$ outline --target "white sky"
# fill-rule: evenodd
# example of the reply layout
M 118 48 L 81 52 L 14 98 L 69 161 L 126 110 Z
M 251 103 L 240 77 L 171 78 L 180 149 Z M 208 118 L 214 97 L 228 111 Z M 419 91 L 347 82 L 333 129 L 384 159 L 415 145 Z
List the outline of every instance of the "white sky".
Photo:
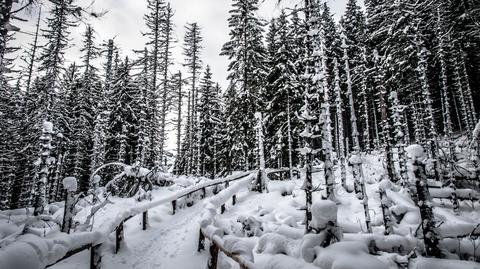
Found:
M 213 74 L 213 79 L 225 88 L 228 84 L 226 80 L 228 61 L 226 57 L 219 55 L 222 46 L 228 39 L 229 31 L 227 21 L 232 0 L 170 0 L 174 13 L 175 37 L 177 41 L 174 45 L 173 53 L 175 64 L 171 69 L 172 73 L 182 69 L 181 64 L 183 60 L 181 45 L 183 44 L 184 26 L 187 22 L 196 22 L 202 27 L 202 35 L 204 39 L 202 57 L 204 64 L 210 64 Z M 116 44 L 121 48 L 123 56 L 133 54 L 132 50 L 140 50 L 144 48 L 145 40 L 142 36 L 141 32 L 146 30 L 145 23 L 143 17 L 146 12 L 147 0 L 96 0 L 93 6 L 95 10 L 108 10 L 107 14 L 100 19 L 89 18 L 88 22 L 95 28 L 97 44 L 114 37 Z M 283 4 L 277 6 L 277 0 L 262 0 L 258 16 L 268 21 L 284 7 L 292 7 L 296 4 L 302 4 L 303 0 L 284 0 Z M 71 45 L 66 54 L 67 63 L 79 60 L 79 45 L 81 45 L 81 37 L 85 30 L 85 24 L 81 24 L 72 31 L 72 40 Z M 347 0 L 327 0 L 337 21 L 344 12 Z M 25 32 L 34 32 L 34 25 L 36 21 L 36 11 L 32 11 L 32 14 L 24 16 L 29 22 L 15 23 Z M 23 33 L 18 33 L 14 45 L 25 46 L 32 41 L 33 37 Z M 78 0 L 77 3 L 84 6 L 88 6 L 92 0 Z M 174 135 L 170 135 L 169 148 L 175 148 Z M 44 22 L 48 12 L 45 6 L 42 11 Z

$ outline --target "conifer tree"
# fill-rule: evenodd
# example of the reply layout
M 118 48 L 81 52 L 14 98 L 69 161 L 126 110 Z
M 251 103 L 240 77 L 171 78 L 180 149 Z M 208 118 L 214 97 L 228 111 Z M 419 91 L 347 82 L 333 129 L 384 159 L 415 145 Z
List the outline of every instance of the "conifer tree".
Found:
M 176 126 L 176 154 L 177 156 L 175 166 L 175 172 L 177 175 L 181 173 L 180 167 L 182 159 L 182 141 L 183 113 L 183 99 L 184 95 L 183 90 L 183 86 L 184 82 L 182 77 L 182 73 L 180 71 L 174 75 L 172 79 L 172 86 L 176 92 L 176 111 L 177 115 L 175 124 Z
M 221 55 L 228 56 L 230 62 L 228 70 L 229 72 L 230 87 L 235 97 L 235 105 L 227 116 L 234 125 L 230 126 L 236 129 L 231 130 L 232 138 L 235 143 L 231 150 L 235 152 L 234 161 L 237 168 L 242 167 L 246 170 L 252 169 L 254 162 L 255 152 L 253 151 L 255 138 L 255 133 L 254 128 L 255 122 L 254 113 L 261 110 L 260 97 L 264 83 L 266 54 L 262 41 L 263 24 L 256 15 L 258 8 L 258 0 L 234 0 L 230 13 L 231 15 L 228 21 L 230 29 L 230 41 L 224 44 Z
M 408 184 L 406 158 L 406 153 L 405 149 L 406 147 L 405 138 L 404 127 L 407 123 L 405 122 L 403 110 L 406 108 L 399 103 L 398 94 L 394 91 L 390 93 L 389 99 L 391 99 L 390 103 L 391 103 L 393 113 L 391 114 L 394 130 L 394 136 L 396 143 L 398 158 L 400 177 L 400 182 L 403 187 L 408 188 Z
M 135 164 L 141 167 L 146 167 L 146 161 L 149 138 L 149 128 L 147 120 L 148 104 L 148 94 L 150 89 L 149 70 L 149 53 L 147 48 L 144 48 L 143 52 L 143 56 L 141 59 L 141 63 L 143 68 L 141 73 L 137 75 L 136 82 L 136 86 L 138 93 L 136 103 L 136 118 L 137 124 L 135 125 L 137 138 L 135 153 Z
M 385 76 L 385 66 L 389 64 L 380 56 L 377 51 L 374 52 L 375 62 L 375 71 L 376 69 L 375 83 L 379 96 L 379 105 L 381 116 L 381 123 L 383 143 L 385 158 L 386 175 L 387 179 L 395 182 L 397 178 L 395 177 L 392 152 L 392 148 L 391 144 L 392 140 L 388 113 L 387 96 L 387 89 L 383 83 Z
M 157 161 L 166 161 L 165 154 L 166 131 L 167 131 L 166 127 L 167 123 L 166 118 L 167 116 L 170 97 L 169 84 L 169 68 L 172 63 L 171 54 L 171 48 L 173 40 L 173 12 L 169 2 L 165 9 L 163 21 L 162 26 L 162 41 L 161 52 L 162 54 L 161 61 L 162 81 L 161 100 L 160 123 L 159 156 Z
M 316 33 L 313 40 L 313 45 L 314 75 L 312 78 L 314 84 L 317 88 L 317 95 L 321 102 L 319 112 L 318 127 L 321 133 L 320 139 L 322 158 L 324 165 L 324 169 L 326 192 L 326 196 L 328 199 L 335 200 L 335 194 L 334 190 L 335 186 L 335 181 L 333 171 L 333 164 L 332 155 L 333 151 L 332 147 L 333 145 L 332 129 L 330 95 L 331 90 L 329 86 L 329 76 L 327 68 L 327 59 L 325 41 L 325 34 L 324 27 L 319 20 L 319 13 L 312 13 L 315 15 L 311 18 L 315 23 L 313 29 Z
M 163 29 L 162 24 L 164 21 L 166 6 L 164 0 L 147 0 L 147 6 L 148 12 L 144 17 L 145 22 L 148 30 L 144 35 L 148 40 L 146 44 L 148 46 L 150 53 L 150 74 L 151 78 L 149 96 L 149 110 L 147 114 L 147 120 L 149 121 L 150 131 L 149 138 L 151 145 L 148 156 L 149 156 L 148 165 L 152 166 L 160 160 L 161 133 L 161 129 L 160 125 L 161 121 L 160 108 L 160 99 L 161 95 L 159 86 L 161 82 L 161 61 L 162 57 Z
M 341 94 L 340 79 L 339 69 L 338 65 L 338 61 L 336 58 L 334 62 L 335 84 L 335 93 L 336 99 L 335 97 L 336 109 L 336 115 L 338 123 L 338 134 L 339 152 L 337 153 L 341 172 L 341 178 L 342 186 L 347 190 L 346 178 L 345 155 L 345 145 L 344 140 L 345 134 L 343 126 L 343 111 L 344 113 L 342 98 Z M 351 84 L 348 89 L 351 91 Z M 347 78 L 349 76 L 347 70 Z
M 38 56 L 37 54 L 39 49 L 39 45 L 38 42 L 40 30 L 41 11 L 41 7 L 40 7 L 38 16 L 36 26 L 35 34 L 33 42 L 29 45 L 30 49 L 26 52 L 27 56 L 24 60 L 25 61 L 27 65 L 26 70 L 26 75 L 25 90 L 27 96 L 29 94 L 31 85 L 33 81 L 33 76 L 34 66 Z
M 35 175 L 36 181 L 35 192 L 34 211 L 34 215 L 37 216 L 43 214 L 44 209 L 48 202 L 47 193 L 47 187 L 50 170 L 50 166 L 52 163 L 52 159 L 51 155 L 52 145 L 53 123 L 45 121 L 43 124 L 42 133 L 40 140 L 40 147 L 39 158 L 36 164 L 37 168 L 37 171 Z
M 186 33 L 184 39 L 183 53 L 185 57 L 185 62 L 184 64 L 188 69 L 190 76 L 186 78 L 190 85 L 190 97 L 189 101 L 190 107 L 188 115 L 189 120 L 187 124 L 187 130 L 186 135 L 188 141 L 187 172 L 189 174 L 193 172 L 194 166 L 198 160 L 198 142 L 196 139 L 198 136 L 198 116 L 197 112 L 198 108 L 198 100 L 199 96 L 197 86 L 202 66 L 201 54 L 203 37 L 201 35 L 201 29 L 197 23 L 192 23 L 186 25 Z M 196 167 L 197 172 L 199 167 Z
M 109 125 L 108 152 L 107 153 L 109 160 L 114 160 L 128 164 L 133 164 L 135 155 L 135 127 L 137 116 L 136 114 L 135 99 L 138 95 L 138 91 L 130 73 L 132 66 L 127 56 L 125 60 L 119 63 L 117 71 L 114 77 L 112 91 L 112 99 L 116 101 L 112 104 L 113 109 L 110 114 Z
M 64 60 L 64 54 L 68 44 L 70 31 L 69 28 L 76 25 L 72 20 L 72 10 L 78 8 L 73 5 L 73 0 L 63 0 L 54 2 L 47 21 L 47 29 L 43 30 L 43 37 L 47 40 L 47 44 L 43 46 L 43 50 L 40 56 L 40 63 L 39 71 L 45 73 L 37 90 L 39 99 L 38 112 L 44 119 L 52 119 L 57 121 L 55 108 L 57 97 L 59 84 L 58 84 L 63 66 Z
M 267 83 L 264 96 L 266 106 L 265 111 L 266 124 L 265 129 L 266 134 L 265 141 L 267 148 L 266 152 L 278 151 L 270 157 L 275 157 L 279 168 L 284 166 L 286 160 L 290 170 L 292 169 L 294 156 L 293 148 L 294 140 L 293 128 L 299 124 L 294 122 L 295 116 L 291 113 L 298 108 L 294 105 L 300 103 L 299 83 L 298 79 L 299 75 L 295 63 L 294 40 L 290 34 L 293 29 L 290 29 L 285 12 L 283 10 L 277 21 L 278 29 L 272 41 L 276 44 L 268 44 L 268 47 L 276 47 L 275 51 L 269 58 L 269 73 L 267 77 Z M 272 159 L 269 163 L 273 163 Z
M 316 152 L 313 148 L 313 140 L 315 137 L 313 127 L 314 123 L 318 121 L 317 117 L 313 114 L 310 103 L 313 95 L 312 91 L 313 61 L 312 57 L 313 51 L 312 40 L 310 33 L 314 25 L 312 17 L 314 5 L 308 0 L 306 0 L 304 8 L 305 22 L 305 40 L 304 61 L 305 68 L 302 82 L 303 84 L 303 105 L 299 111 L 299 118 L 304 126 L 303 130 L 299 135 L 303 140 L 303 147 L 299 149 L 301 155 L 303 155 L 305 167 L 305 179 L 302 188 L 305 192 L 305 203 L 305 233 L 309 233 L 313 231 L 311 224 L 312 218 L 313 188 L 312 176 L 313 156 Z
M 200 174 L 203 176 L 215 177 L 215 155 L 216 133 L 218 132 L 219 128 L 218 116 L 220 112 L 220 107 L 217 89 L 212 80 L 212 74 L 208 65 L 207 66 L 204 75 L 201 81 L 199 90 L 201 97 L 198 104 L 199 126 L 199 148 L 201 164 L 201 169 Z
M 93 125 L 93 135 L 92 140 L 93 144 L 91 166 L 90 174 L 96 169 L 104 164 L 106 160 L 106 151 L 108 131 L 109 117 L 111 106 L 109 102 L 109 97 L 111 96 L 111 92 L 113 71 L 113 63 L 114 43 L 112 39 L 109 39 L 106 45 L 106 60 L 104 66 L 104 85 L 98 93 L 98 104 Z

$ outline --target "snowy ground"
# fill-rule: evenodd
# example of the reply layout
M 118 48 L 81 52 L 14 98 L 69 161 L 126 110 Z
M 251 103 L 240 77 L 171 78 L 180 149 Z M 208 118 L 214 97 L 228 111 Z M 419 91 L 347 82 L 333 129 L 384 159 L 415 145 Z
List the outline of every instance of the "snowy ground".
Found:
M 171 208 L 168 206 L 161 206 L 148 212 L 149 214 L 150 226 L 146 231 L 142 231 L 140 215 L 128 221 L 125 226 L 125 239 L 124 244 L 118 254 L 113 254 L 114 250 L 114 245 L 109 245 L 105 251 L 102 260 L 102 267 L 108 269 L 151 268 L 196 268 L 200 264 L 206 264 L 208 256 L 204 253 L 197 254 L 196 250 L 198 239 L 199 224 L 201 211 L 204 201 L 200 201 L 192 207 L 183 209 L 177 211 L 176 215 L 171 215 Z M 89 252 L 84 252 L 73 257 L 56 265 L 51 267 L 57 269 L 78 269 L 89 268 Z
M 217 216 L 216 224 L 226 231 L 253 246 L 254 259 L 259 268 L 289 268 L 284 265 L 294 268 L 318 268 L 300 258 L 303 233 L 304 203 L 304 192 L 300 189 L 302 180 L 280 182 L 272 180 L 269 184 L 269 193 L 263 194 L 244 192 L 239 195 L 236 206 L 227 206 L 226 214 Z M 103 268 L 111 269 L 136 268 L 202 268 L 206 266 L 209 251 L 197 252 L 199 226 L 202 210 L 207 200 L 201 200 L 191 207 L 178 210 L 176 215 L 171 215 L 171 205 L 160 206 L 150 211 L 150 228 L 142 232 L 140 216 L 128 221 L 125 227 L 125 245 L 118 254 L 114 254 L 114 245 L 106 245 L 103 258 Z M 343 229 L 345 241 L 358 241 L 363 244 L 376 237 L 382 249 L 403 246 L 405 254 L 416 248 L 422 248 L 421 241 L 412 236 L 419 224 L 418 211 L 404 193 L 389 191 L 389 196 L 397 206 L 406 208 L 409 215 L 394 227 L 395 233 L 401 236 L 391 236 L 386 239 L 382 236 L 384 230 L 378 190 L 383 171 L 379 156 L 369 156 L 364 159 L 364 166 L 374 235 L 366 235 L 363 206 L 353 193 L 348 193 L 338 186 L 336 196 L 340 203 L 338 215 L 338 223 Z M 480 213 L 468 202 L 461 203 L 462 215 L 454 215 L 449 200 L 434 200 L 434 212 L 437 219 L 444 222 L 440 227 L 443 233 L 454 233 L 460 230 L 468 231 L 480 218 Z M 428 268 L 435 263 L 437 268 L 476 268 L 473 263 L 454 261 L 444 263 L 429 259 L 415 259 L 416 268 Z M 89 252 L 83 252 L 52 267 L 57 269 L 88 268 Z M 259 242 L 263 236 L 264 240 L 275 242 L 278 238 L 269 238 L 269 233 L 278 235 L 287 240 L 284 250 L 259 249 Z M 398 268 L 394 261 L 403 261 L 401 256 L 380 252 L 374 257 L 388 268 Z M 247 237 L 239 221 L 250 217 L 261 223 L 256 231 L 252 228 L 253 237 Z M 236 268 L 231 260 L 221 254 L 218 268 Z M 314 173 L 314 181 L 317 185 L 323 182 L 323 173 Z M 101 223 L 101 219 L 110 217 L 107 209 L 96 221 Z M 314 194 L 314 201 L 321 200 L 321 191 Z M 457 246 L 468 248 L 467 242 L 463 242 Z M 158 190 L 154 195 L 167 195 Z M 282 196 L 284 192 L 292 192 L 292 195 Z M 122 206 L 117 200 L 114 207 Z M 347 181 L 352 184 L 350 173 Z M 452 244 L 461 242 L 453 239 Z M 277 252 L 288 254 L 289 258 Z M 450 243 L 443 247 L 451 247 Z M 340 178 L 337 170 L 337 179 Z
M 389 183 L 381 182 L 383 169 L 380 155 L 372 155 L 364 158 L 364 171 L 374 234 L 366 234 L 363 206 L 353 193 L 348 193 L 337 184 L 336 195 L 339 203 L 338 212 L 338 224 L 343 230 L 345 243 L 339 244 L 337 249 L 316 249 L 316 255 L 311 258 L 314 264 L 305 262 L 307 251 L 304 247 L 304 215 L 305 193 L 301 190 L 302 180 L 282 181 L 270 181 L 268 193 L 261 194 L 244 190 L 237 197 L 237 203 L 234 207 L 229 200 L 225 214 L 216 216 L 215 225 L 223 230 L 225 234 L 250 248 L 257 268 L 338 268 L 351 268 L 363 263 L 374 268 L 399 268 L 398 264 L 406 261 L 406 255 L 416 248 L 420 250 L 424 247 L 422 240 L 414 237 L 420 221 L 418 209 L 405 192 L 388 189 L 387 194 L 393 203 L 391 210 L 405 214 L 400 223 L 394 224 L 394 235 L 385 237 L 378 190 L 380 185 L 388 187 Z M 124 244 L 118 254 L 114 254 L 113 233 L 103 246 L 102 269 L 151 268 L 173 269 L 180 268 L 205 268 L 208 258 L 208 251 L 197 252 L 200 223 L 203 209 L 209 200 L 198 200 L 192 207 L 185 207 L 178 209 L 176 214 L 172 216 L 170 203 L 164 204 L 149 210 L 149 228 L 143 232 L 141 225 L 141 215 L 135 217 L 126 222 Z M 461 203 L 461 211 L 459 215 L 454 214 L 449 200 L 434 199 L 433 203 L 435 216 L 442 223 L 439 228 L 443 236 L 469 233 L 480 220 L 480 206 L 477 201 L 474 208 L 470 201 Z M 96 214 L 94 230 L 100 229 L 124 209 L 142 205 L 148 202 L 138 202 L 134 199 L 111 198 L 114 204 L 110 204 Z M 441 260 L 418 258 L 411 263 L 410 268 L 433 268 L 437 269 L 450 268 L 480 268 L 478 264 L 454 260 L 453 255 L 450 260 Z M 51 267 L 56 269 L 89 268 L 90 252 L 84 251 Z M 472 243 L 480 244 L 479 240 L 472 242 L 468 240 L 447 239 L 442 241 L 442 247 L 454 253 L 460 249 L 473 255 Z M 154 201 L 176 193 L 184 188 L 178 186 L 190 184 L 185 180 L 172 187 L 159 188 L 151 193 Z M 231 260 L 221 254 L 218 269 L 237 268 Z M 314 186 L 321 186 L 324 181 L 322 172 L 314 174 Z M 84 208 L 75 218 L 81 222 L 89 211 L 89 206 L 84 204 Z M 322 193 L 319 191 L 314 194 L 314 203 L 321 200 Z M 350 173 L 348 173 L 348 184 L 353 185 Z M 377 252 L 374 256 L 367 253 L 373 249 Z M 339 171 L 336 172 L 337 183 L 340 183 Z M 340 263 L 336 256 L 340 257 L 347 265 Z M 371 241 L 375 241 L 377 248 L 372 248 Z M 249 223 L 247 230 L 242 223 Z M 480 259 L 480 250 L 475 255 Z M 355 247 L 355 251 L 347 250 Z

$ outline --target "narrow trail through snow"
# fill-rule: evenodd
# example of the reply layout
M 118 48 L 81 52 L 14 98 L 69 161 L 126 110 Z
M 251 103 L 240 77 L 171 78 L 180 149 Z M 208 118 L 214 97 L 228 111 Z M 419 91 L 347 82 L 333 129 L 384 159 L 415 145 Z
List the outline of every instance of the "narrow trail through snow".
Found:
M 108 245 L 104 250 L 102 260 L 102 268 L 111 269 L 152 268 L 165 269 L 188 268 L 197 268 L 205 266 L 208 258 L 207 253 L 197 253 L 197 248 L 200 217 L 205 200 L 201 200 L 191 207 L 179 209 L 175 215 L 171 215 L 169 206 L 161 206 L 155 209 L 149 210 L 149 215 L 150 225 L 146 231 L 141 230 L 141 224 L 140 215 L 134 218 L 125 223 L 125 240 L 119 253 L 114 255 L 114 245 Z M 59 269 L 85 269 L 89 268 L 89 252 L 85 251 L 77 255 L 50 268 Z

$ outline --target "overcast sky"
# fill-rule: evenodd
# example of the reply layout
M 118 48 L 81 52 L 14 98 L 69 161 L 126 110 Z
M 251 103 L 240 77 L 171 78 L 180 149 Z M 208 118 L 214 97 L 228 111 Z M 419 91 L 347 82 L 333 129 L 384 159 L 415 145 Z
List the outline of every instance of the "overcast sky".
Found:
M 201 26 L 204 39 L 203 62 L 211 66 L 214 80 L 223 86 L 227 85 L 226 79 L 228 62 L 226 58 L 219 55 L 222 46 L 228 39 L 229 31 L 227 21 L 232 1 L 228 0 L 172 0 L 171 4 L 175 12 L 174 18 L 175 30 L 174 58 L 177 65 L 170 70 L 174 72 L 178 70 L 183 59 L 181 54 L 184 32 L 184 25 L 188 22 L 196 22 Z M 131 55 L 133 49 L 143 49 L 145 41 L 141 34 L 145 27 L 143 16 L 146 12 L 146 1 L 138 0 L 97 0 L 94 5 L 96 10 L 108 10 L 107 14 L 100 19 L 89 19 L 88 22 L 95 28 L 97 41 L 98 42 L 115 37 L 116 42 L 122 50 L 123 55 Z M 276 0 L 264 0 L 260 7 L 259 16 L 267 20 L 278 13 L 282 7 L 290 7 L 303 1 L 297 0 L 288 0 L 280 6 L 276 5 Z M 76 29 L 72 29 L 72 46 L 66 54 L 67 61 L 78 61 L 79 47 L 81 36 L 85 29 L 85 24 L 80 24 Z M 343 14 L 347 0 L 327 0 L 337 19 Z M 16 23 L 26 32 L 33 32 L 34 14 L 31 14 L 27 23 Z M 25 45 L 33 38 L 27 34 L 18 33 L 16 44 Z M 77 0 L 78 4 L 88 5 L 92 0 Z M 46 7 L 44 8 L 43 17 L 48 16 Z

